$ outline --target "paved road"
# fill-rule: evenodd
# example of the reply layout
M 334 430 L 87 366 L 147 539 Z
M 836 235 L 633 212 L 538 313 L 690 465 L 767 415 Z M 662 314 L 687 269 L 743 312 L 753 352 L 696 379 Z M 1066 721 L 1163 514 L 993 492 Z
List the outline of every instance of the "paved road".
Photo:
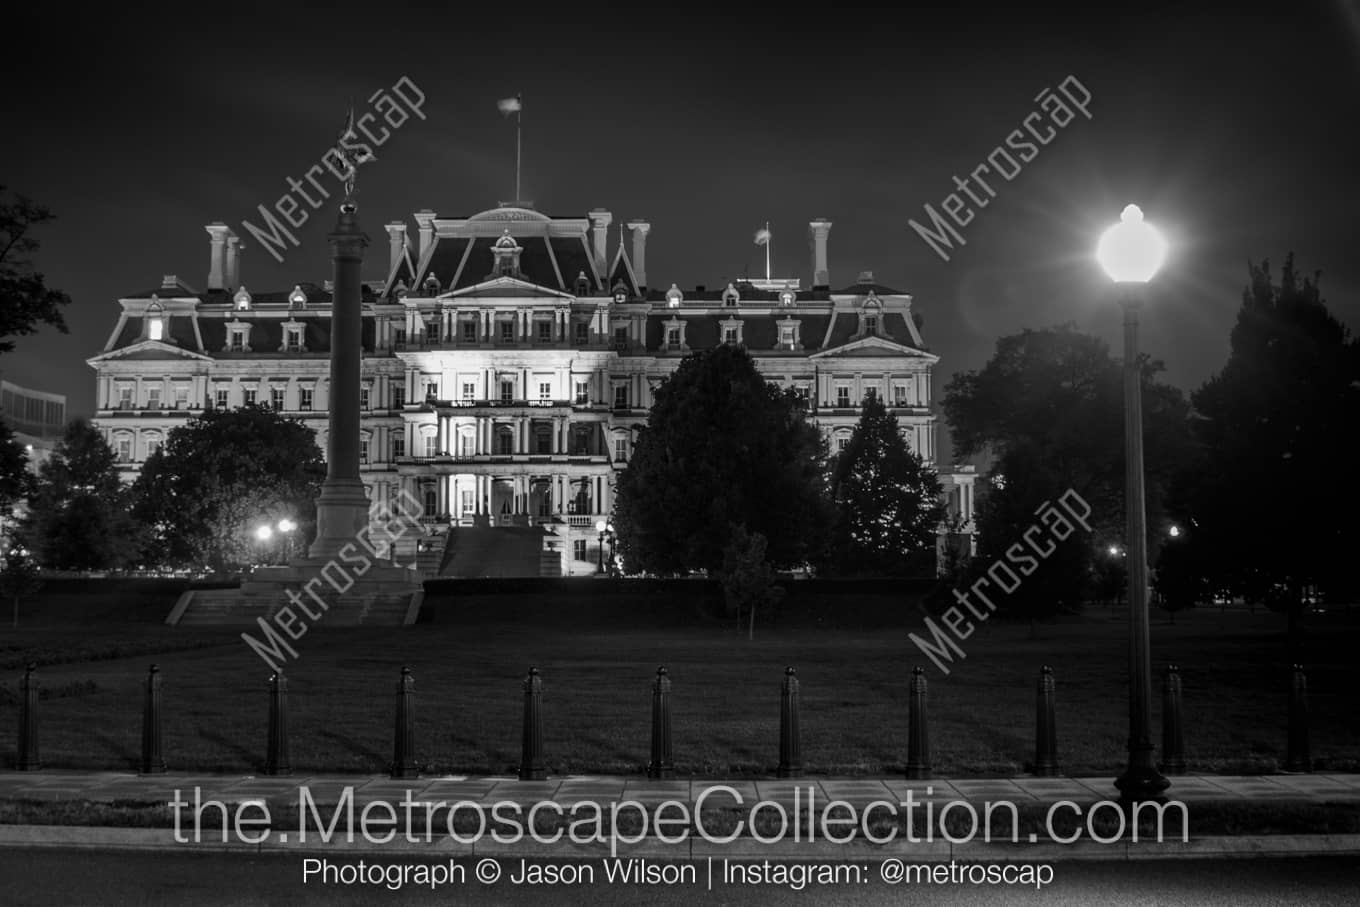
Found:
M 858 867 L 867 877 L 794 889 L 778 881 L 723 884 L 720 860 L 713 863 L 713 889 L 707 889 L 707 863 L 669 864 L 673 871 L 693 865 L 694 881 L 667 886 L 607 882 L 603 864 L 529 861 L 531 869 L 595 874 L 595 884 L 514 884 L 511 879 L 524 873 L 520 859 L 500 860 L 501 880 L 490 885 L 477 881 L 478 861 L 458 860 L 452 873 L 465 873 L 465 882 L 432 889 L 413 885 L 394 891 L 379 885 L 302 884 L 302 856 L 30 850 L 0 850 L 0 901 L 7 905 L 175 905 L 337 905 L 397 904 L 558 905 L 768 905 L 807 904 L 864 905 L 894 903 L 965 905 L 1056 905 L 1112 907 L 1127 904 L 1195 907 L 1299 904 L 1314 907 L 1350 907 L 1360 902 L 1360 854 L 1352 858 L 1093 863 L 1070 861 L 1053 866 L 1054 880 L 1041 891 L 1022 886 L 956 884 L 890 886 L 881 881 L 879 864 Z M 362 857 L 335 854 L 331 864 L 356 866 Z M 386 869 L 402 859 L 378 857 L 375 862 Z

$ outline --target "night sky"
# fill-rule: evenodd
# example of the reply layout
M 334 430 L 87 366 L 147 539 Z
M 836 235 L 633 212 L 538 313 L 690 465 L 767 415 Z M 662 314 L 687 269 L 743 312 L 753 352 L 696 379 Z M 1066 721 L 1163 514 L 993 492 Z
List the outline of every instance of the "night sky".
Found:
M 648 3 L 583 22 L 594 5 L 559 5 L 554 19 L 511 4 L 460 4 L 434 14 L 383 2 L 352 14 L 198 5 L 152 15 L 108 4 L 104 12 L 7 13 L 6 130 L 0 146 L 0 182 L 50 207 L 60 219 L 40 232 L 39 268 L 72 298 L 69 336 L 45 329 L 0 361 L 9 379 L 67 395 L 72 416 L 93 411 L 94 374 L 84 361 L 100 350 L 118 317 L 118 296 L 156 287 L 166 273 L 203 288 L 209 263 L 208 222 L 223 220 L 246 238 L 242 280 L 254 292 L 326 280 L 335 196 L 298 231 L 301 244 L 277 264 L 242 227 L 332 146 L 347 109 L 406 76 L 425 93 L 424 119 L 404 123 L 359 172 L 360 219 L 372 240 L 365 276 L 384 276 L 388 222 L 428 207 L 451 217 L 474 214 L 514 195 L 514 126 L 496 110 L 497 98 L 524 94 L 524 196 L 547 214 L 580 216 L 595 206 L 652 223 L 646 266 L 652 287 L 716 285 L 765 270 L 752 232 L 770 222 L 774 274 L 811 281 L 807 221 L 830 218 L 829 262 L 833 287 L 848 285 L 861 270 L 914 296 L 928 346 L 941 357 L 936 394 L 954 371 L 981 367 L 1001 335 L 1071 321 L 1120 347 L 1120 316 L 1107 279 L 1091 257 L 1099 233 L 1132 201 L 1169 237 L 1172 257 L 1148 293 L 1143 346 L 1168 365 L 1166 378 L 1189 392 L 1221 367 L 1250 261 L 1279 261 L 1292 250 L 1304 271 L 1322 270 L 1323 296 L 1346 324 L 1360 323 L 1360 240 L 1353 225 L 1360 187 L 1360 5 L 1295 3 L 1274 12 L 1061 11 L 963 9 L 858 13 L 835 4 L 746 6 L 731 18 L 707 18 Z M 1090 120 L 1077 116 L 977 213 L 948 262 L 941 259 L 908 225 L 942 200 L 1038 106 L 1036 96 L 1071 75 L 1091 91 Z

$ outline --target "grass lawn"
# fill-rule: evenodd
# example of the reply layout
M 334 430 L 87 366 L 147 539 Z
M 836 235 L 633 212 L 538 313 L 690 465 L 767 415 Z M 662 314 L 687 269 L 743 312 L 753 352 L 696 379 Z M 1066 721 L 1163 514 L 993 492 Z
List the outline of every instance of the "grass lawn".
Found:
M 916 611 L 905 607 L 899 627 L 844 629 L 792 626 L 761 631 L 752 644 L 737 630 L 696 621 L 688 626 L 659 626 L 647 621 L 532 621 L 508 606 L 498 620 L 494 606 L 461 616 L 442 604 L 431 623 L 405 628 L 354 630 L 314 628 L 296 644 L 301 656 L 287 667 L 294 771 L 382 772 L 391 756 L 395 682 L 404 663 L 417 678 L 417 757 L 429 773 L 510 773 L 518 766 L 523 674 L 531 664 L 542 670 L 546 760 L 551 774 L 640 773 L 648 758 L 651 680 L 658 664 L 671 670 L 674 756 L 681 776 L 721 777 L 771 774 L 777 761 L 780 685 L 785 665 L 796 666 L 802 686 L 802 749 L 808 774 L 887 776 L 902 772 L 906 756 L 907 690 L 913 665 L 926 666 L 935 776 L 1018 775 L 1033 756 L 1035 682 L 1040 665 L 1052 664 L 1057 682 L 1059 760 L 1064 774 L 1111 774 L 1122 769 L 1127 735 L 1126 621 L 1102 610 L 1037 626 L 989 621 L 963 644 L 968 657 L 943 676 L 906 637 L 923 626 Z M 26 659 L 38 656 L 48 697 L 41 701 L 41 756 L 47 767 L 122 770 L 136 765 L 140 743 L 141 682 L 152 660 L 164 674 L 165 756 L 172 769 L 256 773 L 262 764 L 266 735 L 268 667 L 230 630 L 181 630 L 157 624 L 170 607 L 140 603 L 120 620 L 110 612 L 70 618 L 40 607 L 30 627 L 0 632 L 4 762 L 13 764 L 17 678 Z M 1190 771 L 1273 771 L 1283 762 L 1290 661 L 1280 615 L 1205 611 L 1153 616 L 1154 673 L 1171 661 L 1182 669 L 1187 757 Z M 1313 755 L 1322 769 L 1360 770 L 1359 610 L 1312 617 L 1302 658 L 1308 667 Z M 1160 683 L 1154 689 L 1154 728 L 1160 745 Z

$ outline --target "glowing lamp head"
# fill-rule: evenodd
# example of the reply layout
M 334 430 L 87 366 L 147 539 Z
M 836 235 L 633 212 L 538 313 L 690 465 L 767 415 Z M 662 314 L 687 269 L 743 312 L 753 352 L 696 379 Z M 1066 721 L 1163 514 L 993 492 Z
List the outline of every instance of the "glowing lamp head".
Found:
M 1096 255 L 1099 262 L 1111 279 L 1119 283 L 1145 283 L 1153 277 L 1162 265 L 1166 255 L 1167 245 L 1159 231 L 1144 222 L 1142 210 L 1131 203 L 1122 211 L 1120 223 L 1107 229 L 1100 239 Z
M 264 525 L 257 528 L 256 533 L 256 538 L 261 541 L 266 541 L 272 537 L 273 531 L 271 527 L 267 525 Z
M 595 527 L 598 533 L 604 533 L 607 524 L 602 520 L 596 522 Z
M 1179 527 L 1173 524 L 1169 529 L 1169 535 L 1173 538 L 1177 538 L 1181 535 L 1181 531 Z
M 279 521 L 278 527 L 279 531 L 287 533 L 292 531 L 296 528 L 296 524 L 291 519 L 285 518 Z

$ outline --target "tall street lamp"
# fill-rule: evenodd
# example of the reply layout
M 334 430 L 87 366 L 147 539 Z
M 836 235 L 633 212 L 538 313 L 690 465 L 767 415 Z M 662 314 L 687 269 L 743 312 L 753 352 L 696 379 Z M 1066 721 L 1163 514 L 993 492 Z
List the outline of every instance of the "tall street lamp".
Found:
M 602 574 L 605 572 L 604 563 L 604 550 L 605 534 L 607 526 L 605 520 L 598 520 L 595 525 L 598 535 L 599 554 L 598 561 L 597 574 Z
M 283 534 L 285 541 L 285 562 L 291 562 L 293 551 L 293 539 L 292 532 L 297 529 L 297 524 L 289 518 L 282 518 L 278 524 L 278 531 Z
M 1105 231 L 1100 240 L 1096 255 L 1100 264 L 1116 284 L 1124 314 L 1124 375 L 1126 464 L 1127 559 L 1130 624 L 1129 670 L 1130 675 L 1128 765 L 1124 773 L 1114 782 L 1125 801 L 1154 800 L 1169 786 L 1169 781 L 1155 768 L 1151 728 L 1151 681 L 1141 399 L 1141 372 L 1138 354 L 1138 313 L 1143 301 L 1143 288 L 1159 269 L 1165 257 L 1166 244 L 1159 232 L 1143 221 L 1142 211 L 1135 205 L 1128 205 L 1121 214 L 1121 222 Z
M 261 525 L 256 530 L 255 534 L 257 539 L 261 545 L 262 556 L 267 564 L 269 559 L 269 542 L 273 535 L 273 529 L 268 525 Z

